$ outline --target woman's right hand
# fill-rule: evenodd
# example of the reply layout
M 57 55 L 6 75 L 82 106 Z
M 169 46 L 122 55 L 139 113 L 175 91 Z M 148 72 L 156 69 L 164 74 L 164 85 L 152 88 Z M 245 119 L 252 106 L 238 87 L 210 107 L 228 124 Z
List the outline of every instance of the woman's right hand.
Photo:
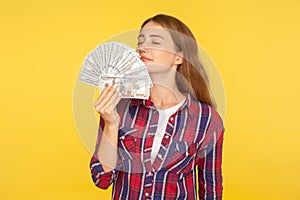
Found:
M 105 123 L 105 125 L 112 126 L 118 126 L 119 124 L 120 118 L 118 113 L 117 112 L 116 106 L 119 102 L 121 99 L 121 95 L 118 89 L 113 87 L 114 86 L 106 86 L 94 104 L 96 110 L 101 116 Z
M 94 104 L 96 110 L 101 116 L 104 121 L 104 125 L 103 134 L 97 152 L 98 158 L 102 165 L 104 172 L 108 172 L 112 170 L 116 167 L 117 163 L 117 156 L 118 134 L 118 130 L 120 119 L 120 117 L 117 111 L 116 106 L 119 102 L 121 98 L 119 91 L 112 86 L 106 86 Z M 108 155 L 107 152 L 111 152 Z

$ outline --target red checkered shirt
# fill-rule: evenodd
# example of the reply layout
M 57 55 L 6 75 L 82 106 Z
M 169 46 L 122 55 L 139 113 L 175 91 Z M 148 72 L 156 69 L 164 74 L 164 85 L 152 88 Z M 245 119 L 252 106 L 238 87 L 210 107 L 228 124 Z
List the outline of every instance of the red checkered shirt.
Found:
M 221 166 L 222 162 L 222 148 L 224 129 L 222 120 L 216 110 L 206 104 L 193 99 L 189 93 L 183 104 L 175 113 L 170 116 L 160 147 L 158 154 L 153 162 L 151 162 L 151 149 L 156 131 L 159 116 L 157 109 L 151 100 L 127 99 L 122 99 L 118 105 L 118 112 L 120 117 L 117 167 L 113 170 L 109 172 L 104 172 L 102 165 L 97 156 L 97 151 L 101 138 L 104 125 L 104 121 L 101 117 L 95 154 L 91 157 L 90 167 L 93 181 L 98 188 L 106 189 L 113 183 L 112 199 L 126 200 L 131 199 L 135 200 L 142 199 L 197 199 L 197 192 L 196 183 L 198 180 L 198 193 L 201 200 L 216 199 L 222 199 L 222 189 L 223 191 Z

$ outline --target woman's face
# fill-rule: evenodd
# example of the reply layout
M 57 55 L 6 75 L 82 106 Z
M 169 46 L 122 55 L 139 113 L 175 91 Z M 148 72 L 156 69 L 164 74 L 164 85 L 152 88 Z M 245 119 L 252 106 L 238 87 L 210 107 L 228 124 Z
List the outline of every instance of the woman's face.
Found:
M 153 22 L 149 22 L 142 28 L 138 37 L 138 44 L 137 51 L 140 55 L 142 60 L 146 65 L 150 73 L 155 73 L 167 71 L 171 69 L 176 69 L 179 62 L 181 60 L 178 53 L 176 53 L 175 48 L 175 44 L 170 34 L 167 29 L 163 28 L 162 26 L 158 24 Z

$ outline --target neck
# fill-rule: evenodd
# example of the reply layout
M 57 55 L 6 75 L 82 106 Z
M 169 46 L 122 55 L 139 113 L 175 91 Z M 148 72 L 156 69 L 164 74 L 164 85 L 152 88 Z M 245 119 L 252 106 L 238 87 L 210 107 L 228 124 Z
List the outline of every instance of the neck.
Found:
M 182 101 L 185 97 L 185 95 L 180 92 L 177 86 L 175 78 L 176 73 L 172 75 L 174 76 L 170 76 L 170 74 L 166 75 L 167 74 L 156 74 L 151 76 L 151 78 L 153 82 L 153 86 L 150 90 L 150 97 L 153 102 L 157 108 L 161 109 L 165 109 L 176 105 Z M 170 77 L 167 80 L 166 77 Z

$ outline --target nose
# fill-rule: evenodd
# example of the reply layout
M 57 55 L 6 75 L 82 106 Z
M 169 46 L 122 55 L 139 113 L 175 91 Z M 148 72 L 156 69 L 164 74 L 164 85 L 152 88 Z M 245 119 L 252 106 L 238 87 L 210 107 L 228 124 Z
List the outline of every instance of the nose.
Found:
M 145 51 L 147 50 L 143 47 L 139 46 L 136 48 L 136 52 L 140 53 L 139 54 L 147 52 Z
M 147 47 L 146 49 L 145 45 L 141 44 L 137 46 L 136 50 L 139 54 L 144 53 L 147 51 Z

